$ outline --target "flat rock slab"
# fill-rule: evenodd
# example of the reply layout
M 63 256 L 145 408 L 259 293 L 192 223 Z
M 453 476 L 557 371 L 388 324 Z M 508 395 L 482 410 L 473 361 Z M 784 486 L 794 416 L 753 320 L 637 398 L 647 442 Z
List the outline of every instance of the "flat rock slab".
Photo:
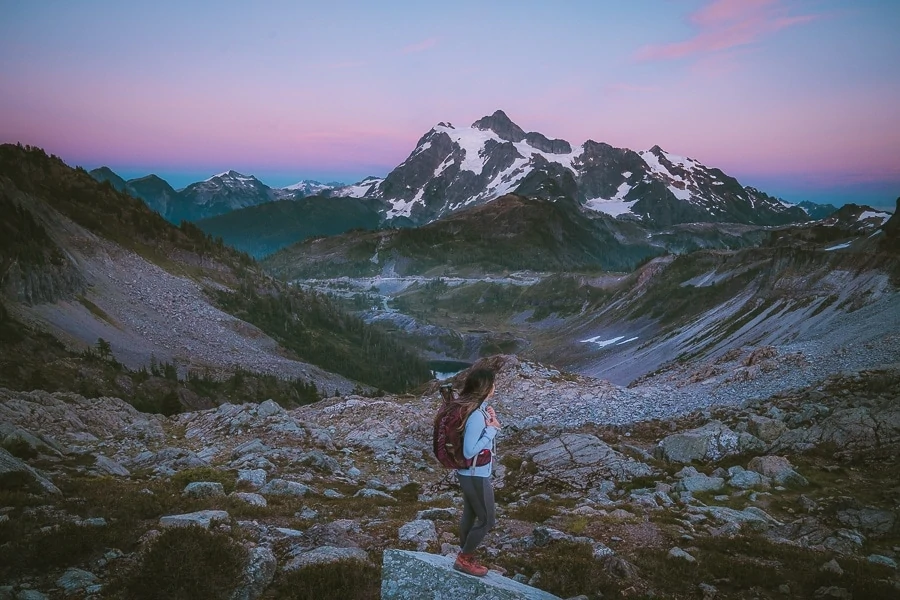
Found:
M 206 510 L 196 512 L 177 515 L 170 515 L 161 517 L 159 523 L 161 527 L 180 527 L 197 525 L 208 529 L 210 525 L 213 521 L 228 521 L 229 515 L 226 511 L 218 510 Z
M 458 572 L 453 569 L 454 558 L 420 552 L 389 549 L 383 555 L 381 598 L 385 600 L 446 600 L 468 598 L 483 600 L 560 600 L 557 596 L 502 576 L 492 571 L 480 578 Z

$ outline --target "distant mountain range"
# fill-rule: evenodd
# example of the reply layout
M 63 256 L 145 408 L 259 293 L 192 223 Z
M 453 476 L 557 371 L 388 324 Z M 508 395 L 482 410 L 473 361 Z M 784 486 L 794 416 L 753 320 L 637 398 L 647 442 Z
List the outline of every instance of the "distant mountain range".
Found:
M 508 193 L 551 199 L 568 196 L 588 211 L 660 227 L 692 222 L 735 223 L 754 225 L 781 225 L 825 218 L 837 207 L 809 202 L 793 205 L 740 182 L 716 168 L 708 167 L 695 160 L 669 153 L 658 146 L 639 152 L 589 140 L 577 147 L 563 139 L 552 139 L 538 132 L 526 132 L 500 110 L 464 128 L 441 122 L 423 135 L 409 156 L 384 178 L 370 177 L 351 185 L 305 180 L 284 188 L 271 188 L 253 176 L 230 170 L 177 191 L 156 175 L 125 181 L 106 166 L 90 172 L 95 178 L 138 197 L 171 222 L 197 221 L 279 200 L 295 200 L 309 196 L 348 197 L 378 201 L 381 222 L 395 226 L 414 226 L 428 223 L 460 209 L 489 202 Z
M 124 191 L 140 199 L 170 222 L 177 224 L 183 221 L 196 221 L 225 214 L 230 212 L 279 200 L 291 200 L 328 192 L 337 187 L 337 183 L 323 184 L 317 181 L 305 180 L 284 188 L 271 188 L 252 175 L 245 175 L 233 170 L 217 174 L 204 181 L 193 183 L 181 190 L 176 190 L 162 178 L 152 174 L 147 176 L 126 181 L 106 166 L 90 171 L 91 176 L 102 183 L 108 181 L 117 191 Z

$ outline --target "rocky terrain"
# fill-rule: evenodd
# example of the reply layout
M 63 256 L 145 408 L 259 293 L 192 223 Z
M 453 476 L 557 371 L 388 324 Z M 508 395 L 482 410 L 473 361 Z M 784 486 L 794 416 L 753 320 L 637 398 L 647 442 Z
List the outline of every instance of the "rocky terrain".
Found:
M 494 475 L 500 522 L 485 544 L 484 558 L 507 577 L 562 598 L 893 598 L 900 594 L 899 450 L 900 446 L 900 364 L 845 372 L 806 386 L 731 406 L 683 405 L 672 400 L 677 385 L 622 387 L 506 356 L 496 356 L 481 364 L 498 370 L 496 406 L 504 425 Z M 274 403 L 231 405 L 168 417 L 139 413 L 121 400 L 42 392 L 0 392 L 0 598 L 163 598 L 145 589 L 148 581 L 162 595 L 176 573 L 211 598 L 378 598 L 383 553 L 392 548 L 452 555 L 460 501 L 455 483 L 430 455 L 430 429 L 438 399 L 436 383 L 419 394 L 376 398 L 343 395 L 289 411 Z M 779 358 L 764 350 L 743 358 L 754 366 Z M 232 578 L 208 561 L 237 565 Z M 390 577 L 403 570 L 391 561 Z

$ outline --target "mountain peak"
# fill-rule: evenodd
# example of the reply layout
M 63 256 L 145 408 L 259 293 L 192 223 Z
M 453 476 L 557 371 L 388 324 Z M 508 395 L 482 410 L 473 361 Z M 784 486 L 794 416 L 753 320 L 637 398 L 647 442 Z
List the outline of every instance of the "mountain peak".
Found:
M 472 127 L 481 130 L 491 130 L 501 138 L 506 141 L 519 142 L 526 138 L 526 134 L 522 128 L 515 124 L 503 111 L 498 109 L 491 116 L 486 116 L 472 124 Z
M 252 176 L 247 176 L 236 171 L 232 169 L 215 175 L 207 179 L 206 181 L 211 181 L 218 178 L 241 179 L 245 180 L 252 179 L 256 178 Z

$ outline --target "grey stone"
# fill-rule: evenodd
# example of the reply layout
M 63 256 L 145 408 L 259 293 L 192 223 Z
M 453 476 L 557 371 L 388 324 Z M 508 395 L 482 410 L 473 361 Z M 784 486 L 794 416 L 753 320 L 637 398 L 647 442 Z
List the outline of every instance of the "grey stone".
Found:
M 678 547 L 673 547 L 668 553 L 668 558 L 673 559 L 682 560 L 686 561 L 690 563 L 695 563 L 696 561 L 695 557 Z
M 354 497 L 358 497 L 369 498 L 378 497 L 392 500 L 397 501 L 394 497 L 382 491 L 370 488 L 363 488 L 354 494 Z
M 724 480 L 719 477 L 710 477 L 701 474 L 682 478 L 675 486 L 675 491 L 686 491 L 694 493 L 699 492 L 716 491 L 721 490 L 724 486 Z
M 819 570 L 823 572 L 827 572 L 832 573 L 838 575 L 843 575 L 844 571 L 843 570 L 835 559 L 831 559 L 831 560 L 821 565 Z
M 266 546 L 257 546 L 249 550 L 247 564 L 244 570 L 242 583 L 232 596 L 230 600 L 254 600 L 260 597 L 273 580 L 277 566 L 276 558 L 270 548 Z
M 564 434 L 528 451 L 526 459 L 538 466 L 543 476 L 558 479 L 580 489 L 587 489 L 600 479 L 608 479 L 619 480 L 650 475 L 652 471 L 651 467 L 616 451 L 594 435 L 586 434 Z
M 350 560 L 363 561 L 368 561 L 368 554 L 363 550 L 359 548 L 342 548 L 330 546 L 323 546 L 310 550 L 297 552 L 289 562 L 284 567 L 284 571 L 289 571 L 303 568 L 312 565 Z
M 340 465 L 337 460 L 327 455 L 320 450 L 313 450 L 299 457 L 298 463 L 303 465 L 308 466 L 320 471 L 330 473 L 335 473 L 340 471 Z
M 325 489 L 322 493 L 324 497 L 329 498 L 335 499 L 344 498 L 344 494 L 341 493 L 336 490 L 328 488 L 330 489 Z
M 680 463 L 689 463 L 693 461 L 714 461 L 740 452 L 739 438 L 738 434 L 719 421 L 712 421 L 701 427 L 668 436 L 659 442 L 657 449 L 658 454 L 668 461 Z
M 740 511 L 726 507 L 712 506 L 699 506 L 701 507 L 690 506 L 689 511 L 705 514 L 712 517 L 721 522 L 735 525 L 739 527 L 747 526 L 756 531 L 766 531 L 769 527 L 780 524 L 779 522 L 760 509 L 753 507 Z
M 779 437 L 787 430 L 787 426 L 779 420 L 772 419 L 765 417 L 755 415 L 751 415 L 748 421 L 749 428 L 749 432 L 763 441 L 769 443 L 774 441 Z
M 896 561 L 889 557 L 881 555 L 873 554 L 867 557 L 867 561 L 870 563 L 876 564 L 888 567 L 893 569 L 897 569 L 898 565 Z
M 103 527 L 107 526 L 107 522 L 105 518 L 101 517 L 96 517 L 92 518 L 84 519 L 79 522 L 79 525 L 89 527 Z
M 358 468 L 354 467 L 350 467 L 347 471 L 347 475 L 352 478 L 359 478 L 362 474 L 360 470 Z
M 224 486 L 220 483 L 216 482 L 192 482 L 187 485 L 182 492 L 182 496 L 196 498 L 208 498 L 225 496 Z
M 251 453 L 260 454 L 267 452 L 272 449 L 267 446 L 258 438 L 243 443 L 235 447 L 231 455 L 232 459 L 236 459 Z
M 818 600 L 827 599 L 852 600 L 852 594 L 846 589 L 835 586 L 819 587 L 814 593 L 814 597 Z
M 405 541 L 415 542 L 420 550 L 424 550 L 429 542 L 436 542 L 438 538 L 436 529 L 433 521 L 429 520 L 415 520 L 405 524 L 398 529 L 398 540 Z
M 65 595 L 71 595 L 80 592 L 86 588 L 97 583 L 97 578 L 93 573 L 75 568 L 70 568 L 60 577 L 56 581 L 56 585 L 63 590 Z
M 218 510 L 206 510 L 190 513 L 164 516 L 160 518 L 159 523 L 161 527 L 172 527 L 197 525 L 208 529 L 210 525 L 213 521 L 228 521 L 229 515 L 226 511 Z
M 101 454 L 97 454 L 94 467 L 99 473 L 109 475 L 123 477 L 130 477 L 130 471 L 119 463 Z
M 243 470 L 239 470 L 238 473 L 237 483 L 239 484 L 243 483 L 256 490 L 260 489 L 266 485 L 267 477 L 266 471 L 262 469 L 247 469 Z
M 261 493 L 265 495 L 303 497 L 310 492 L 310 488 L 303 484 L 296 482 L 279 479 L 274 479 L 269 482 L 262 488 Z
M 437 520 L 455 520 L 458 514 L 458 510 L 454 508 L 430 508 L 419 511 L 416 515 L 416 519 L 419 520 L 425 519 L 434 521 Z
M 42 593 L 36 590 L 30 589 L 24 589 L 19 591 L 16 595 L 16 600 L 47 600 L 48 597 Z
M 698 587 L 702 594 L 703 600 L 712 600 L 717 597 L 718 592 L 717 588 L 712 585 L 704 583 L 700 583 Z
M 273 400 L 269 399 L 259 404 L 257 408 L 257 414 L 260 418 L 264 418 L 285 413 L 285 409 Z
M 739 466 L 733 466 L 728 469 L 729 478 L 728 485 L 738 489 L 747 489 L 759 487 L 762 488 L 769 488 L 768 478 L 754 471 L 748 471 Z
M 886 534 L 892 530 L 895 522 L 895 514 L 891 511 L 872 508 L 865 508 L 861 509 L 848 509 L 840 511 L 836 515 L 839 522 L 845 525 L 871 534 L 878 535 Z
M 267 507 L 267 500 L 261 494 L 246 492 L 234 492 L 229 496 L 235 499 L 251 506 L 263 507 Z
M 62 492 L 48 479 L 39 473 L 39 472 L 11 454 L 4 448 L 0 446 L 0 475 L 17 472 L 24 473 L 28 476 L 47 493 L 58 495 Z
M 792 487 L 800 487 L 808 485 L 808 481 L 794 470 L 787 458 L 779 456 L 762 456 L 751 459 L 748 464 L 747 469 L 761 474 L 772 479 L 777 484 Z
M 460 598 L 476 598 L 480 600 L 560 600 L 556 596 L 492 572 L 481 578 L 475 577 L 455 571 L 452 567 L 455 558 L 437 555 L 393 549 L 388 549 L 383 554 L 381 600 L 446 600 Z

